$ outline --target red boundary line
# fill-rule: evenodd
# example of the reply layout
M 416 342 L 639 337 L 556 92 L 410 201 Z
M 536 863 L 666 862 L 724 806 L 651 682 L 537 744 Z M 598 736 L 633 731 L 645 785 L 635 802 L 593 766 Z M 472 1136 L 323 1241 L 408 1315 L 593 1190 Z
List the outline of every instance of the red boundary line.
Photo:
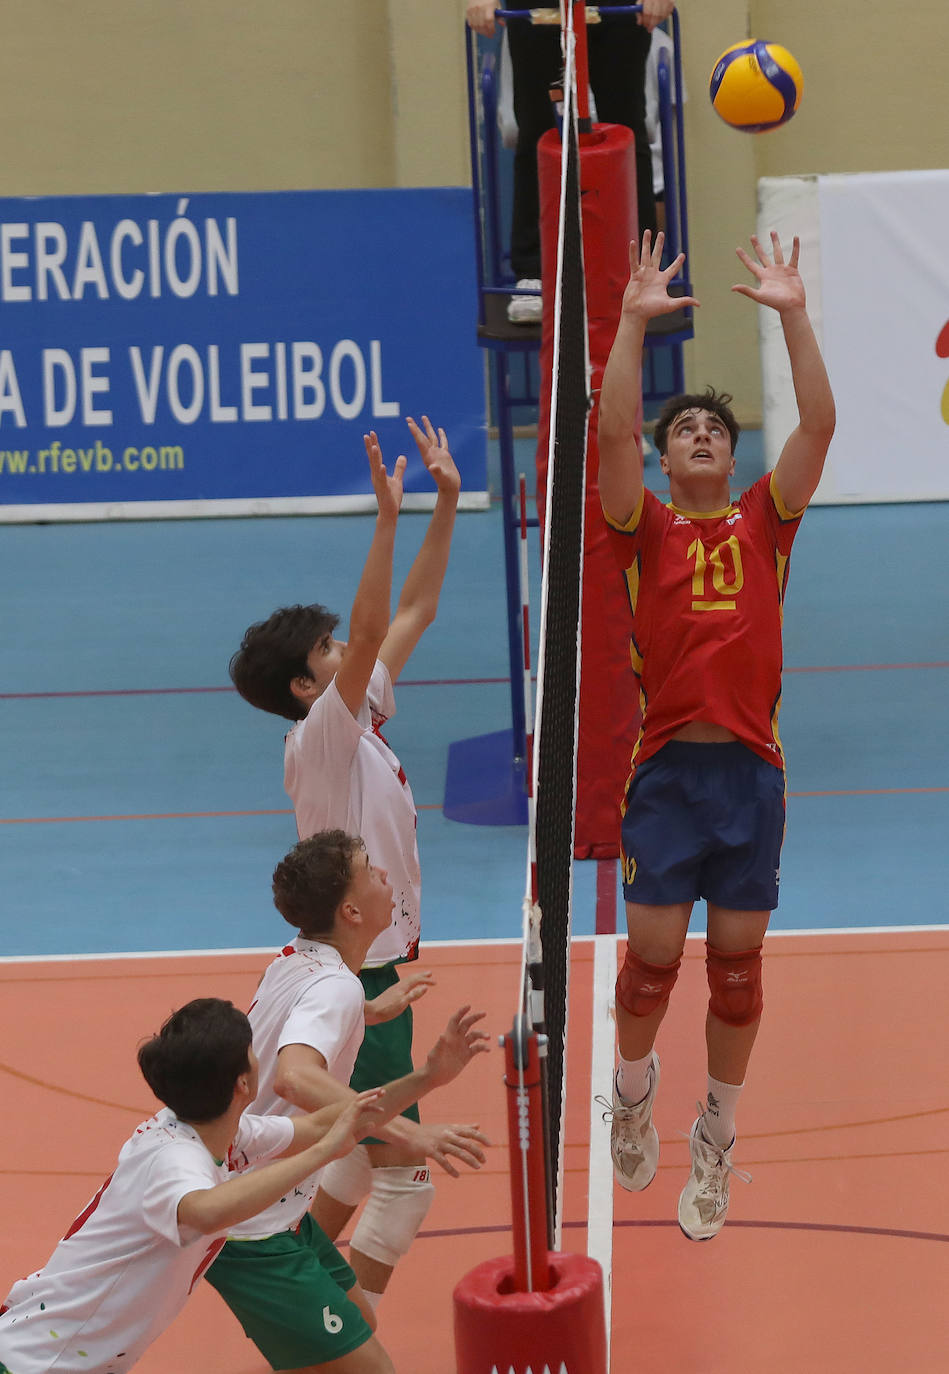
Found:
M 44 824 L 82 822 L 108 822 L 132 820 L 151 821 L 169 819 L 237 818 L 256 816 L 276 816 L 293 814 L 291 808 L 230 810 L 170 813 L 126 813 L 111 815 L 27 817 L 0 818 L 0 826 L 24 824 Z M 787 796 L 794 798 L 812 798 L 850 796 L 888 796 L 949 793 L 949 786 L 913 788 L 867 789 L 791 792 Z M 615 883 L 615 873 L 607 880 L 600 865 L 613 865 L 615 860 L 598 860 L 597 885 L 597 900 L 599 909 L 601 884 L 604 892 Z M 416 810 L 442 810 L 441 803 L 417 804 Z M 615 928 L 615 904 L 612 914 L 613 926 L 600 933 L 611 933 Z M 610 920 L 609 914 L 605 911 L 603 920 Z
M 231 686 L 209 686 L 127 689 L 96 689 L 69 691 L 18 692 L 0 693 L 0 700 L 31 700 L 100 697 L 224 693 L 232 693 L 236 690 Z M 949 669 L 949 661 L 880 664 L 816 665 L 784 668 L 784 674 L 831 673 L 921 670 L 928 669 Z M 444 687 L 474 685 L 506 685 L 509 681 L 509 676 L 448 679 L 404 679 L 399 681 L 399 688 L 433 686 Z

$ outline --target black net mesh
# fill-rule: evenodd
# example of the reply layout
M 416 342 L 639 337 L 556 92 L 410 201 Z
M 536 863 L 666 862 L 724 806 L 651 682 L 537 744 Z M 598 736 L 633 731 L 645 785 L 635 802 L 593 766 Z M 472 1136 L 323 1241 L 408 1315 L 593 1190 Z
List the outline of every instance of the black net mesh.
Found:
M 570 918 L 570 893 L 575 801 L 575 770 L 586 435 L 589 404 L 577 130 L 573 119 L 565 120 L 563 134 L 567 142 L 564 236 L 560 301 L 558 370 L 552 429 L 554 434 L 552 476 L 546 515 L 547 567 L 546 613 L 543 626 L 544 664 L 542 697 L 538 704 L 538 748 L 536 804 L 536 867 L 537 901 L 540 908 L 546 1033 L 548 1037 L 547 1086 L 552 1198 L 556 1210 L 557 1167 L 561 1146 Z

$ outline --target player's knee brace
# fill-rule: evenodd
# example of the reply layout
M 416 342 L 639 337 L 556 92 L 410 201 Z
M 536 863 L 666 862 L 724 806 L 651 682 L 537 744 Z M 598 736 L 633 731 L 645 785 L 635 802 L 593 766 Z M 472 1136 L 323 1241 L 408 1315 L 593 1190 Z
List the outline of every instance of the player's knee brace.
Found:
M 616 982 L 616 1001 L 630 1014 L 637 1017 L 647 1017 L 667 1002 L 678 975 L 680 959 L 669 965 L 654 964 L 641 959 L 628 945 L 625 960 Z
M 350 1153 L 331 1162 L 324 1170 L 320 1179 L 320 1188 L 336 1201 L 345 1206 L 356 1207 L 369 1192 L 372 1186 L 372 1171 L 367 1146 L 357 1145 Z
M 762 962 L 762 947 L 744 951 L 721 951 L 707 943 L 706 967 L 710 992 L 709 1009 L 721 1021 L 737 1027 L 747 1026 L 759 1017 L 763 1007 Z
M 351 1239 L 351 1248 L 382 1264 L 393 1266 L 406 1253 L 419 1230 L 432 1203 L 435 1191 L 427 1165 L 376 1168 L 372 1170 L 372 1189 Z

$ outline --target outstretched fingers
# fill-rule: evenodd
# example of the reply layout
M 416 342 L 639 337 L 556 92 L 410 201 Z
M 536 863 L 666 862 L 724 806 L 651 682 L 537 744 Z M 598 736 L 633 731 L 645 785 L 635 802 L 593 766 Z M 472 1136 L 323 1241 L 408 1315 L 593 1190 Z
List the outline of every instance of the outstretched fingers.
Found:
M 760 280 L 762 273 L 762 266 L 766 266 L 767 262 L 762 256 L 761 251 L 756 239 L 752 238 L 752 243 L 756 250 L 761 261 L 761 265 L 753 260 L 744 248 L 740 246 L 736 248 L 736 254 L 742 263 L 754 276 Z
M 371 466 L 381 465 L 382 461 L 381 449 L 376 431 L 371 431 L 370 433 L 363 436 L 365 450 Z
M 401 504 L 403 492 L 403 478 L 407 463 L 406 457 L 400 455 L 395 462 L 391 478 L 387 472 L 376 431 L 363 435 L 365 448 L 370 468 L 371 481 L 376 497 L 380 512 L 387 511 L 397 515 Z
M 451 1158 L 457 1159 L 466 1166 L 475 1170 L 480 1169 L 486 1160 L 486 1154 L 482 1147 L 491 1143 L 476 1125 L 445 1127 L 440 1133 L 440 1144 L 433 1157 L 448 1172 L 457 1178 L 458 1172 L 451 1162 Z
M 435 429 L 427 415 L 422 415 L 422 427 L 411 417 L 406 417 L 406 422 L 414 438 L 424 459 L 430 449 L 447 448 L 447 436 L 443 428 Z
M 406 418 L 406 422 L 423 457 L 427 454 L 429 444 L 435 442 L 430 423 L 427 417 L 423 416 L 424 429 L 410 416 Z
M 440 427 L 436 429 L 427 415 L 423 415 L 421 427 L 412 417 L 406 417 L 406 422 L 414 438 L 425 468 L 434 481 L 439 493 L 459 493 L 461 486 L 461 477 L 451 454 L 445 430 Z
M 475 1028 L 478 1022 L 482 1021 L 486 1015 L 486 1011 L 471 1011 L 469 1006 L 465 1006 L 455 1013 L 449 1023 L 449 1029 L 461 1036 L 476 1053 L 487 1048 L 490 1037 L 486 1031 Z
M 793 237 L 790 255 L 787 260 L 778 233 L 772 230 L 770 234 L 771 250 L 770 257 L 757 235 L 752 235 L 750 241 L 756 257 L 752 257 L 743 247 L 736 248 L 736 254 L 743 265 L 756 280 L 754 285 L 743 283 L 733 285 L 732 290 L 761 304 L 782 311 L 804 305 L 804 289 L 798 269 L 800 241 L 797 235 Z
M 643 265 L 650 264 L 656 268 L 660 267 L 663 248 L 665 240 L 663 231 L 658 232 L 653 243 L 652 230 L 647 229 L 643 232 L 641 247 L 637 240 L 631 240 L 629 244 L 629 262 L 631 274 L 636 272 Z

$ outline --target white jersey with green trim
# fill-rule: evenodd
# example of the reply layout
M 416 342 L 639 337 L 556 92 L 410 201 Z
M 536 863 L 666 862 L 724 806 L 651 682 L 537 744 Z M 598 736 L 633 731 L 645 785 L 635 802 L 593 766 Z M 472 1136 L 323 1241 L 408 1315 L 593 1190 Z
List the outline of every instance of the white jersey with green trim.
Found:
M 325 1060 L 328 1072 L 337 1082 L 348 1085 L 365 1030 L 365 995 L 359 978 L 346 966 L 335 947 L 298 937 L 268 966 L 248 1014 L 253 1032 L 253 1042 L 258 1061 L 259 1087 L 252 1111 L 265 1116 L 293 1116 L 300 1110 L 274 1091 L 278 1051 L 286 1045 L 303 1044 L 317 1051 Z M 317 1170 L 260 1215 L 230 1231 L 232 1239 L 259 1239 L 296 1227 L 314 1199 L 322 1170 Z
M 226 1161 L 215 1161 L 195 1130 L 166 1108 L 137 1128 L 120 1152 L 116 1169 L 72 1224 L 44 1268 L 14 1284 L 0 1313 L 0 1361 L 16 1374 L 124 1374 L 177 1315 L 197 1281 L 222 1247 L 225 1237 L 204 1234 L 178 1224 L 177 1207 L 187 1193 L 211 1188 L 252 1164 L 283 1153 L 293 1140 L 292 1123 L 284 1119 L 244 1115 Z
M 395 697 L 387 667 L 377 660 L 359 716 L 354 717 L 340 696 L 334 679 L 313 704 L 306 718 L 291 729 L 285 740 L 285 790 L 293 802 L 299 836 L 304 839 L 324 829 L 340 829 L 363 838 L 371 864 L 385 869 L 393 889 L 394 908 L 392 924 L 376 938 L 364 962 L 372 968 L 415 955 L 419 941 L 421 881 L 416 833 L 417 817 L 413 796 L 398 759 L 379 731 L 395 712 Z

